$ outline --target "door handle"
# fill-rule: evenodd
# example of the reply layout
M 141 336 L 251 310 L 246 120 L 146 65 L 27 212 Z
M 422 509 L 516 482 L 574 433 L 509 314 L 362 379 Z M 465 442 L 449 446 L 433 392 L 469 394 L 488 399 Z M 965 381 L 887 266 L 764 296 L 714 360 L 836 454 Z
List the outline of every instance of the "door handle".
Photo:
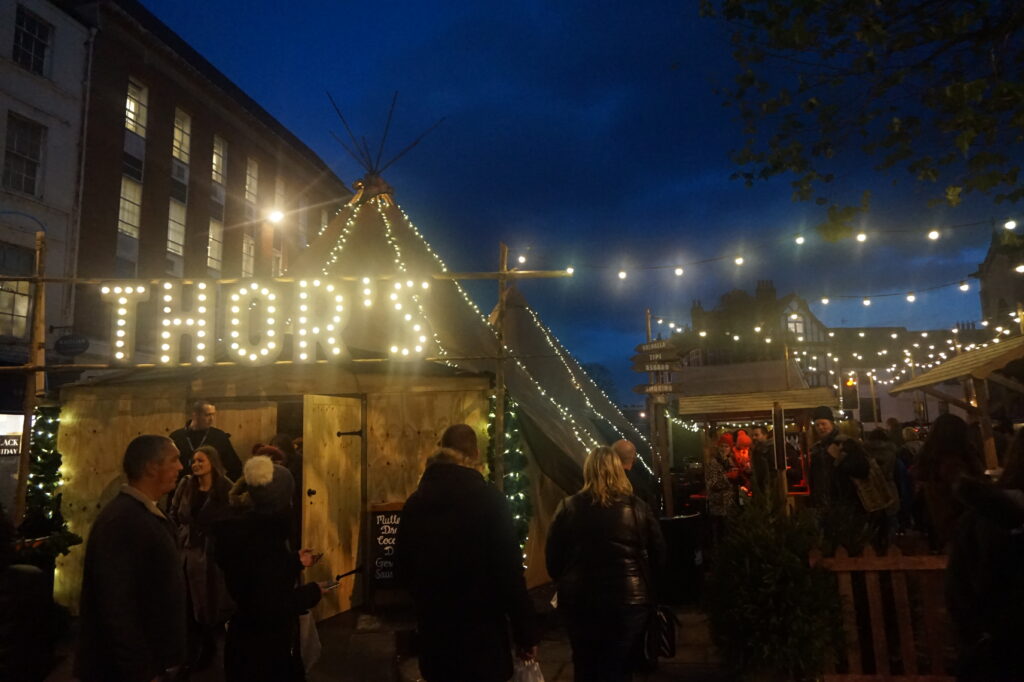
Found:
M 336 434 L 337 437 L 350 436 L 358 436 L 362 437 L 363 433 L 363 429 L 358 429 L 360 430 L 341 432 L 343 431 L 338 431 Z

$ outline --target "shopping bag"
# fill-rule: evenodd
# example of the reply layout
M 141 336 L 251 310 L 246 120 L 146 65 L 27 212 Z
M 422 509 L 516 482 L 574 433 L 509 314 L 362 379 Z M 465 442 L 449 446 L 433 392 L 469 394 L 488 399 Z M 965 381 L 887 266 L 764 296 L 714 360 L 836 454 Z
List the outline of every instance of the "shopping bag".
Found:
M 676 634 L 677 618 L 674 612 L 670 607 L 662 605 L 651 609 L 650 616 L 633 655 L 634 669 L 640 672 L 650 673 L 658 669 L 658 658 L 674 658 L 676 651 Z
M 322 649 L 315 620 L 309 611 L 300 615 L 299 619 L 300 653 L 303 666 L 308 673 L 320 657 Z
M 539 664 L 536 659 L 525 661 L 517 657 L 514 659 L 514 674 L 511 682 L 544 682 L 544 678 Z

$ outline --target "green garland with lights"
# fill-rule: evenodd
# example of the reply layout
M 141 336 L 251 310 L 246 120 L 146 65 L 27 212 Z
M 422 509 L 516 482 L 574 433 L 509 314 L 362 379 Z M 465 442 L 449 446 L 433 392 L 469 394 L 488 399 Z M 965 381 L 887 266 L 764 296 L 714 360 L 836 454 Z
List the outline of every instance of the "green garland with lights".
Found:
M 505 495 L 507 499 L 512 513 L 515 532 L 521 548 L 525 549 L 529 526 L 533 511 L 530 493 L 530 481 L 525 472 L 527 465 L 527 459 L 522 447 L 522 440 L 517 413 L 518 405 L 506 395 L 505 404 L 505 448 L 503 460 L 504 468 L 503 482 Z M 496 413 L 496 401 L 493 395 L 489 402 L 488 441 L 487 457 L 492 483 L 495 469 L 494 432 Z
M 26 539 L 19 548 L 20 560 L 38 565 L 44 565 L 53 561 L 57 555 L 68 553 L 70 547 L 82 542 L 81 537 L 70 531 L 61 511 L 61 487 L 63 483 L 61 472 L 62 457 L 57 447 L 60 407 L 37 407 L 33 419 L 31 443 L 29 478 L 26 493 L 26 512 L 23 521 L 19 527 L 19 534 Z

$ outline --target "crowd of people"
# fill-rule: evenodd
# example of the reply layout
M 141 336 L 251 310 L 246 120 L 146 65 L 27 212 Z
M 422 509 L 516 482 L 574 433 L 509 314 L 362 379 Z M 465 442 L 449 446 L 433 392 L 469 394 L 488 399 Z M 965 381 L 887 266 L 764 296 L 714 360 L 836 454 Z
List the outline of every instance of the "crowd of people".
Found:
M 946 603 L 957 639 L 958 661 L 957 679 L 966 682 L 1018 682 L 1024 678 L 1011 638 L 1024 627 L 1024 575 L 1020 570 L 1024 563 L 1024 431 L 998 449 L 1000 468 L 986 473 L 979 431 L 954 414 L 942 414 L 925 430 L 916 424 L 903 425 L 894 419 L 864 435 L 860 424 L 851 419 L 838 424 L 830 407 L 818 407 L 812 414 L 815 441 L 810 450 L 807 468 L 808 505 L 818 521 L 826 547 L 844 546 L 856 554 L 868 542 L 882 552 L 899 534 L 916 533 L 930 552 L 950 556 L 946 579 Z M 737 503 L 766 489 L 759 482 L 756 446 L 748 460 L 742 451 L 751 439 L 743 432 L 721 434 L 709 453 L 705 470 L 713 540 L 720 538 Z M 753 427 L 754 441 L 764 440 L 765 428 Z
M 302 456 L 290 438 L 276 437 L 241 464 L 226 434 L 214 430 L 214 406 L 199 402 L 188 426 L 171 437 L 143 435 L 130 442 L 122 461 L 127 483 L 95 520 L 86 547 L 76 673 L 82 682 L 180 680 L 214 661 L 218 642 L 224 632 L 224 671 L 227 682 L 304 680 L 298 622 L 331 585 L 303 581 L 302 574 L 318 557 L 298 544 L 296 480 L 289 468 Z M 1018 680 L 1010 638 L 1023 626 L 1024 580 L 1018 573 L 1024 557 L 1024 434 L 1007 447 L 999 480 L 987 478 L 978 444 L 964 420 L 949 414 L 937 418 L 923 440 L 917 427 L 891 424 L 863 435 L 855 422 L 837 424 L 831 409 L 822 406 L 813 413 L 814 440 L 806 467 L 794 451 L 777 460 L 772 432 L 765 426 L 723 434 L 710 444 L 706 465 L 707 499 L 713 539 L 726 534 L 735 509 L 751 496 L 780 494 L 808 483 L 808 502 L 824 533 L 838 532 L 837 519 L 882 547 L 903 531 L 921 531 L 935 552 L 949 552 L 948 601 L 961 653 L 961 680 Z M 505 497 L 485 479 L 475 431 L 464 423 L 447 428 L 404 508 L 395 547 L 396 578 L 411 594 L 416 612 L 420 672 L 427 682 L 496 682 L 510 679 L 516 667 L 536 666 L 539 631 L 523 573 L 523 556 Z M 547 530 L 546 568 L 557 588 L 556 599 L 572 648 L 575 681 L 630 681 L 657 598 L 657 580 L 666 552 L 657 516 L 657 497 L 635 470 L 636 450 L 631 442 L 591 450 L 583 465 L 583 488 L 560 503 Z M 231 479 L 225 456 L 238 464 L 238 480 Z M 771 474 L 786 463 L 787 479 Z
M 224 633 L 224 675 L 228 682 L 294 680 L 304 669 L 295 655 L 298 638 L 298 616 L 319 602 L 325 585 L 301 581 L 302 569 L 312 565 L 318 557 L 294 543 L 297 515 L 295 478 L 288 467 L 299 461 L 290 438 L 274 437 L 289 449 L 261 444 L 243 466 L 226 433 L 213 426 L 216 410 L 208 401 L 196 402 L 189 423 L 169 436 L 141 435 L 129 444 L 122 462 L 126 483 L 115 498 L 103 508 L 92 527 L 86 549 L 80 610 L 80 634 L 74 672 L 82 682 L 181 680 L 214 662 L 220 635 Z

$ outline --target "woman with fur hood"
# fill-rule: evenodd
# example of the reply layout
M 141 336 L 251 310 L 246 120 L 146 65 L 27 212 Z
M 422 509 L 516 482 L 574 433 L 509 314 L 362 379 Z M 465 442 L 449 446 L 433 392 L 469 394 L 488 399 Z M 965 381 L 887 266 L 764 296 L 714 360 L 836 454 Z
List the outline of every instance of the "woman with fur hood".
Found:
M 237 514 L 219 523 L 216 528 L 216 560 L 223 570 L 228 590 L 238 608 L 229 623 L 225 647 L 225 678 L 227 682 L 285 682 L 304 679 L 303 665 L 295 646 L 297 640 L 298 616 L 318 603 L 322 594 L 321 588 L 315 581 L 296 586 L 303 567 L 313 564 L 312 554 L 306 550 L 296 552 L 289 548 L 290 511 L 294 482 L 289 472 L 264 455 L 250 457 L 244 467 L 245 496 Z

